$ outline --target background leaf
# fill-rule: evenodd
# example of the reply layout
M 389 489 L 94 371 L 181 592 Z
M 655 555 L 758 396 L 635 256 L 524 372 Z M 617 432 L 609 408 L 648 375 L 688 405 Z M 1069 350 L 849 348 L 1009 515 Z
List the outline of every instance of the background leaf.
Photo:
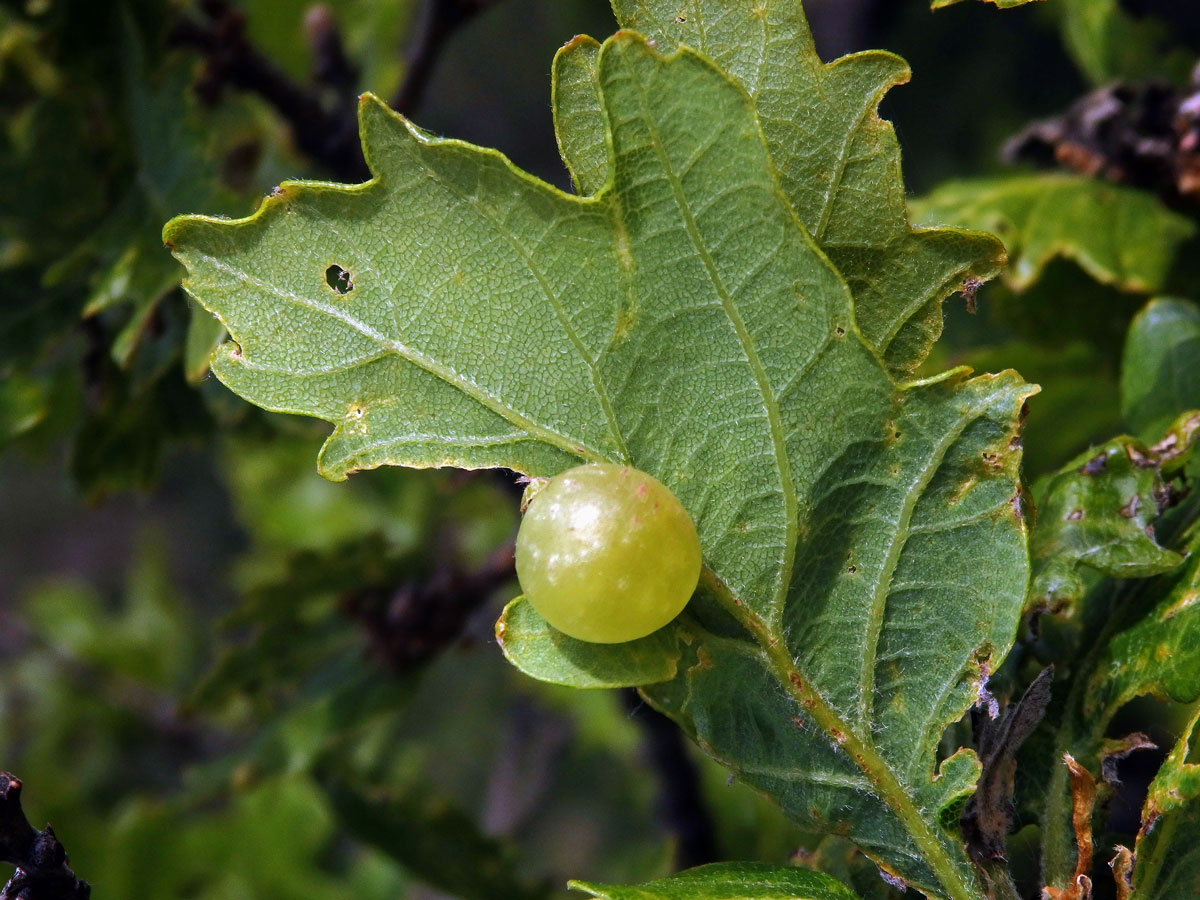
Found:
M 1128 583 L 1124 592 L 1114 592 L 1109 584 L 1101 584 L 1086 602 L 1093 626 L 1084 641 L 1085 655 L 1071 679 L 1070 691 L 1057 717 L 1059 726 L 1055 741 L 1055 759 L 1068 752 L 1092 773 L 1110 782 L 1115 776 L 1115 762 L 1131 751 L 1152 745 L 1144 733 L 1106 737 L 1117 714 L 1130 700 L 1147 695 L 1191 704 L 1200 698 L 1200 607 L 1195 603 L 1200 582 L 1195 529 L 1180 542 L 1180 550 L 1188 554 L 1186 563 L 1173 572 L 1148 581 Z M 1043 796 L 1043 865 L 1047 884 L 1065 888 L 1076 861 L 1070 828 L 1071 802 L 1065 767 L 1057 766 L 1052 771 Z
M 1035 490 L 1039 514 L 1030 545 L 1035 570 L 1028 603 L 1029 609 L 1067 613 L 1085 591 L 1082 566 L 1116 579 L 1145 577 L 1169 571 L 1183 561 L 1180 555 L 1160 545 L 1154 537 L 1153 524 L 1172 501 L 1172 491 L 1162 469 L 1174 474 L 1187 459 L 1200 433 L 1200 413 L 1190 413 L 1181 418 L 1153 449 L 1129 437 L 1116 438 L 1077 457 L 1057 473 L 1044 479 Z
M 464 900 L 490 900 L 498 896 L 515 900 L 536 900 L 549 896 L 548 887 L 526 884 L 513 873 L 513 848 L 481 834 L 472 820 L 460 811 L 448 806 L 443 798 L 428 796 L 370 796 L 355 786 L 336 778 L 324 784 L 324 789 L 334 808 L 355 836 L 391 855 L 424 880 Z
M 1200 309 L 1192 302 L 1180 299 L 1161 298 L 1152 301 L 1134 318 L 1127 335 L 1121 369 L 1121 409 L 1129 426 L 1141 436 L 1159 435 L 1181 411 L 1200 407 Z
M 1118 78 L 1137 79 L 1166 78 L 1177 82 L 1185 78 L 1191 63 L 1187 53 L 1171 47 L 1170 36 L 1162 23 L 1150 18 L 1136 18 L 1128 13 L 1117 0 L 1063 0 L 1061 6 L 1062 28 L 1067 47 L 1078 65 L 1094 84 L 1100 85 Z
M 1197 231 L 1193 221 L 1169 210 L 1150 194 L 1078 176 L 1047 174 L 949 182 L 911 205 L 915 221 L 929 225 L 950 224 L 990 231 L 1003 240 L 1012 260 L 1004 279 L 1019 291 L 1038 280 L 1048 262 L 1059 255 L 1073 260 L 1098 281 L 1133 292 L 1152 292 L 1161 288 L 1177 248 Z
M 1200 711 L 1196 711 L 1150 786 L 1143 814 L 1143 824 L 1137 839 L 1133 872 L 1133 886 L 1139 900 L 1155 900 L 1177 896 L 1192 889 L 1200 869 L 1200 850 L 1195 841 L 1196 830 L 1200 827 L 1200 766 L 1193 762 L 1193 743 L 1200 720 Z
M 602 900 L 856 900 L 857 895 L 829 876 L 805 869 L 745 863 L 718 863 L 696 868 L 642 885 L 624 886 L 575 881 L 570 884 L 574 889 Z

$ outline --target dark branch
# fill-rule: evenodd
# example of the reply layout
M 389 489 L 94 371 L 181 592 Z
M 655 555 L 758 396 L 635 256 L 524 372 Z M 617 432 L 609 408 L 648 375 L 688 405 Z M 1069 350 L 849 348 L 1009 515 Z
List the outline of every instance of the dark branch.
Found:
M 1006 144 L 1003 153 L 1009 162 L 1028 163 L 1045 168 L 1055 166 L 1156 192 L 1171 205 L 1186 206 L 1200 202 L 1200 65 L 1196 69 L 1190 86 L 1182 89 L 1159 83 L 1109 85 L 1083 96 L 1062 114 L 1030 124 Z
M 512 544 L 498 549 L 477 571 L 463 571 L 460 566 L 448 562 L 438 567 L 428 579 L 406 583 L 394 588 L 366 587 L 351 591 L 342 598 L 342 608 L 345 613 L 362 624 L 374 652 L 396 672 L 409 671 L 427 661 L 459 638 L 472 615 L 498 587 L 515 577 Z
M 257 94 L 267 101 L 289 123 L 298 149 L 343 180 L 364 180 L 369 177 L 358 140 L 355 113 L 357 105 L 353 100 L 357 74 L 345 56 L 339 33 L 328 8 L 319 7 L 309 13 L 305 23 L 314 54 L 314 87 L 308 90 L 292 81 L 285 73 L 256 49 L 245 34 L 245 16 L 223 0 L 205 0 L 201 7 L 208 21 L 199 21 L 183 17 L 177 20 L 168 39 L 171 44 L 196 50 L 205 56 L 205 67 L 195 87 L 203 102 L 216 105 L 226 86 Z
M 629 689 L 622 692 L 622 699 L 632 718 L 642 731 L 644 753 L 659 782 L 658 809 L 664 825 L 677 839 L 675 862 L 677 868 L 684 869 L 712 862 L 718 859 L 714 827 L 703 799 L 699 774 L 679 729 L 673 722 L 644 703 L 636 691 Z
M 50 826 L 39 832 L 29 824 L 20 803 L 22 783 L 9 773 L 0 773 L 0 859 L 17 867 L 12 877 L 0 892 L 0 900 L 87 900 L 90 896 L 90 886 L 76 878 L 69 866 L 66 853 Z
M 343 97 L 353 97 L 356 91 L 360 72 L 347 56 L 333 11 L 329 5 L 322 3 L 312 7 L 306 12 L 304 21 L 305 31 L 313 59 L 312 73 L 316 84 L 327 88 L 336 95 Z
M 413 45 L 408 54 L 405 76 L 391 103 L 393 108 L 404 115 L 411 115 L 419 105 L 427 88 L 437 61 L 448 39 L 460 28 L 484 10 L 496 4 L 500 0 L 427 0 L 424 6 L 418 40 Z

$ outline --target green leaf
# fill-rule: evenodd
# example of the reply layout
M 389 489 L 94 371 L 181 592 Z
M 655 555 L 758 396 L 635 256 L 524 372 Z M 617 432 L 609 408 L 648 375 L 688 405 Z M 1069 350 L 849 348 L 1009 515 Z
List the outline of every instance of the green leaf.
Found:
M 1102 656 L 1083 708 L 1085 717 L 1096 717 L 1096 722 L 1109 722 L 1122 705 L 1136 697 L 1151 694 L 1160 698 L 1189 703 L 1200 699 L 1200 595 L 1200 569 L 1192 562 L 1176 584 L 1151 613 L 1131 628 L 1115 636 Z
M 103 598 L 88 585 L 68 581 L 49 585 L 33 594 L 23 606 L 27 619 L 43 640 L 77 663 L 124 678 L 141 685 L 164 689 L 179 688 L 192 673 L 195 651 L 191 638 L 195 628 L 186 605 L 172 584 L 163 548 L 153 543 L 138 549 L 120 607 L 110 612 Z
M 223 622 L 224 630 L 236 629 L 243 633 L 253 629 L 246 641 L 227 644 L 189 700 L 193 708 L 221 709 L 235 701 L 269 703 L 313 676 L 314 672 L 331 669 L 340 655 L 357 652 L 363 639 L 347 616 L 337 616 L 337 598 L 351 591 L 391 591 L 414 573 L 413 561 L 391 556 L 382 538 L 369 536 L 323 552 L 299 551 L 283 562 L 282 571 L 274 578 L 245 586 L 246 600 Z
M 82 310 L 87 317 L 124 304 L 132 307 L 128 319 L 113 343 L 112 356 L 122 367 L 128 367 L 158 303 L 179 285 L 183 273 L 178 265 L 163 254 L 152 230 L 145 225 L 201 203 L 211 207 L 222 205 L 211 163 L 205 156 L 204 132 L 195 118 L 188 87 L 193 76 L 190 63 L 185 62 L 151 73 L 143 40 L 131 10 L 123 3 L 119 11 L 123 96 L 137 175 L 126 188 L 127 193 L 100 223 L 96 235 L 78 253 L 92 252 L 106 263 L 92 287 Z
M 1016 290 L 1022 290 L 1038 279 L 1049 260 L 1061 255 L 1076 262 L 1095 279 L 1127 291 L 1148 293 L 1160 289 L 1179 246 L 1196 232 L 1192 221 L 1171 211 L 1147 193 L 1078 176 L 1041 174 L 947 182 L 926 197 L 911 204 L 913 219 L 926 225 L 950 224 L 990 231 L 998 235 L 1007 247 L 1011 262 L 1004 279 Z
M 49 391 L 44 382 L 20 372 L 6 372 L 0 380 L 0 448 L 34 428 L 46 417 Z
M 1155 900 L 1187 896 L 1194 893 L 1200 874 L 1200 847 L 1195 838 L 1200 831 L 1200 766 L 1188 759 L 1193 756 L 1193 742 L 1200 727 L 1200 710 L 1198 708 L 1150 786 L 1142 815 L 1142 825 L 1137 838 L 1133 876 L 1133 886 L 1137 900 Z
M 732 76 L 754 99 L 759 119 L 782 186 L 801 221 L 852 288 L 860 331 L 898 374 L 915 370 L 942 331 L 941 301 L 964 285 L 993 278 L 1004 263 L 1003 249 L 992 236 L 953 229 L 911 229 L 908 222 L 898 143 L 891 124 L 879 118 L 876 108 L 887 90 L 910 79 L 908 65 L 896 55 L 879 51 L 857 53 L 825 65 L 819 58 L 799 0 L 760 3 L 701 0 L 681 6 L 676 0 L 617 0 L 612 4 L 622 27 L 638 30 L 664 48 L 685 45 L 699 50 Z M 603 147 L 603 134 L 592 126 L 592 147 Z M 575 158 L 564 153 L 569 169 L 577 169 Z M 558 95 L 565 93 L 558 71 Z M 573 54 L 570 44 L 559 56 Z
M 1200 699 L 1200 536 L 1194 528 L 1182 543 L 1187 562 L 1176 570 L 1151 581 L 1129 584 L 1126 591 L 1105 604 L 1106 597 L 1088 597 L 1088 603 L 1101 627 L 1085 645 L 1093 648 L 1077 666 L 1065 704 L 1058 718 L 1061 723 L 1053 756 L 1057 761 L 1067 752 L 1092 773 L 1106 772 L 1110 760 L 1149 745 L 1145 735 L 1134 734 L 1124 738 L 1105 738 L 1110 726 L 1120 709 L 1132 699 L 1148 695 L 1190 704 Z M 1064 888 L 1075 867 L 1075 848 L 1071 823 L 1072 807 L 1066 767 L 1055 765 L 1042 796 L 1043 867 L 1048 884 Z M 1101 586 L 1111 593 L 1111 584 Z
M 571 888 L 602 900 L 857 900 L 857 895 L 830 876 L 805 869 L 757 863 L 742 862 L 705 865 L 641 885 L 620 886 L 572 880 Z
M 1061 0 L 1062 29 L 1067 47 L 1077 64 L 1094 84 L 1101 85 L 1118 78 L 1139 81 L 1164 78 L 1178 82 L 1185 78 L 1194 60 L 1181 47 L 1171 47 L 1171 35 L 1165 22 L 1150 16 L 1136 18 L 1124 10 L 1119 0 Z
M 959 361 L 981 371 L 992 371 L 1007 365 L 1022 373 L 1023 378 L 1043 386 L 1036 401 L 1030 405 L 1022 430 L 1024 449 L 1022 469 L 1027 482 L 1058 470 L 1068 461 L 1096 442 L 1120 431 L 1122 427 L 1115 368 L 1110 358 L 1090 342 L 1075 340 L 1060 346 L 1042 347 L 1029 341 L 1013 341 L 964 354 Z
M 182 373 L 173 369 L 149 383 L 136 383 L 131 379 L 116 377 L 98 408 L 92 409 L 79 427 L 72 448 L 70 463 L 72 475 L 82 490 L 94 496 L 111 490 L 146 489 L 153 485 L 159 471 L 165 448 L 173 442 L 194 439 L 208 432 L 212 422 L 200 395 L 183 381 Z
M 602 688 L 631 687 L 669 680 L 676 676 L 680 653 L 676 645 L 679 638 L 675 628 L 664 628 L 638 640 L 614 644 L 600 644 L 577 640 L 559 632 L 546 623 L 523 598 L 517 598 L 506 607 L 496 627 L 497 638 L 505 655 L 518 669 L 539 680 L 579 688 Z
M 1084 567 L 1115 578 L 1141 578 L 1169 571 L 1183 561 L 1180 555 L 1158 544 L 1152 528 L 1171 496 L 1162 470 L 1174 471 L 1186 459 L 1200 435 L 1200 412 L 1184 415 L 1153 448 L 1129 437 L 1115 438 L 1098 448 L 1090 449 L 1038 484 L 1035 493 L 1040 514 L 1029 544 L 1035 570 L 1027 608 L 1066 614 L 1085 592 Z
M 1151 301 L 1134 319 L 1129 328 L 1122 361 L 1121 378 L 1121 397 L 1122 411 L 1129 426 L 1141 436 L 1161 434 L 1174 418 L 1186 410 L 1200 408 L 1200 308 L 1188 300 L 1161 298 Z
M 683 621 L 691 636 L 676 677 L 646 691 L 707 749 L 802 824 L 850 834 L 881 866 L 933 897 L 975 898 L 978 882 L 953 822 L 979 771 L 969 750 L 934 766 L 941 733 L 975 701 L 984 669 L 993 671 L 1013 641 L 1028 574 L 1023 520 L 1016 504 L 1020 407 L 1034 390 L 1012 373 L 969 379 L 959 370 L 925 382 L 899 384 L 857 324 L 847 286 L 796 219 L 746 92 L 691 49 L 663 56 L 636 34 L 621 31 L 596 52 L 595 77 L 612 152 L 610 178 L 594 197 L 571 197 L 529 178 L 497 154 L 422 133 L 369 97 L 362 104 L 362 133 L 374 180 L 360 187 L 287 183 L 252 217 L 237 223 L 189 216 L 169 223 L 164 236 L 189 268 L 189 292 L 220 317 L 233 337 L 213 362 L 217 376 L 261 407 L 319 416 L 337 424 L 319 463 L 331 478 L 377 464 L 501 466 L 547 476 L 583 460 L 628 461 L 657 476 L 680 498 L 697 523 L 706 560 L 703 587 Z M 578 671 L 565 644 L 516 635 L 507 621 L 506 643 L 532 648 L 531 671 Z
M 555 115 L 555 131 L 561 155 L 570 172 L 576 192 L 582 195 L 591 195 L 603 188 L 609 175 L 609 149 L 606 145 L 606 125 L 600 103 L 601 87 L 598 78 L 597 64 L 601 45 L 592 38 L 584 35 L 575 37 L 555 54 L 552 87 L 552 103 Z
M 220 321 L 195 304 L 190 304 L 190 315 L 183 353 L 184 373 L 186 380 L 195 385 L 208 375 L 211 358 L 216 348 L 224 341 L 226 334 L 223 326 Z
M 860 445 L 855 474 L 839 473 L 814 488 L 821 501 L 802 527 L 809 536 L 799 549 L 793 584 L 781 621 L 745 621 L 750 637 L 715 621 L 701 643 L 686 645 L 681 678 L 642 689 L 655 704 L 681 722 L 698 743 L 752 787 L 775 798 L 791 818 L 814 830 L 847 834 L 885 870 L 933 896 L 953 896 L 953 877 L 930 870 L 941 863 L 930 840 L 945 841 L 949 858 L 958 858 L 960 841 L 951 831 L 980 771 L 974 752 L 960 751 L 934 771 L 934 748 L 945 729 L 975 701 L 983 668 L 993 669 L 1010 642 L 1017 619 L 1013 595 L 1022 590 L 1027 566 L 1015 508 L 1011 450 L 1022 393 L 1015 377 L 1000 376 L 966 382 L 947 381 L 906 399 L 906 414 L 893 423 L 898 433 L 920 436 L 900 454 Z M 984 574 L 970 561 L 980 552 L 1001 563 Z M 703 593 L 689 608 L 697 618 L 713 618 Z M 721 597 L 721 585 L 709 581 L 710 594 Z M 736 598 L 723 604 L 737 614 Z

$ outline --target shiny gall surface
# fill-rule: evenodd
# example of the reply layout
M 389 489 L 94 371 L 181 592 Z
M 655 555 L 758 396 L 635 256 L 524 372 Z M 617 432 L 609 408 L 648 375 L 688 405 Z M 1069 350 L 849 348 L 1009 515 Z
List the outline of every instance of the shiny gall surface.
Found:
M 652 476 L 631 467 L 604 464 L 581 466 L 559 474 L 534 496 L 522 522 L 516 544 L 516 571 L 526 598 L 551 626 L 579 640 L 615 644 L 643 637 L 667 624 L 684 608 L 696 588 L 701 564 L 701 551 L 694 523 L 674 495 Z

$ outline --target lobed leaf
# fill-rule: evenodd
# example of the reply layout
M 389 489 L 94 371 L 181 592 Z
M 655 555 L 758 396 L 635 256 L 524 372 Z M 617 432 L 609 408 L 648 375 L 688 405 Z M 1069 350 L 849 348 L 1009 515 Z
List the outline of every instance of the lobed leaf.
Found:
M 801 868 L 742 862 L 738 863 L 716 863 L 695 868 L 640 885 L 613 885 L 572 880 L 570 887 L 600 900 L 857 900 L 857 895 L 839 882 L 827 875 Z
M 638 30 L 664 48 L 687 45 L 708 56 L 751 95 L 781 184 L 802 223 L 840 271 L 854 293 L 859 329 L 897 374 L 915 371 L 942 330 L 941 303 L 955 290 L 996 276 L 1004 262 L 1003 247 L 990 235 L 956 229 L 911 229 L 908 223 L 899 147 L 891 124 L 879 118 L 876 108 L 886 92 L 911 77 L 905 61 L 881 50 L 857 53 L 828 64 L 821 62 L 799 0 L 729 3 L 724 0 L 699 0 L 682 5 L 674 0 L 614 0 L 613 6 L 622 27 Z M 573 111 L 590 101 L 570 95 L 588 93 L 588 83 L 572 74 L 586 65 L 587 47 L 568 44 L 556 59 L 556 110 L 568 113 L 564 122 L 556 111 L 556 131 L 573 131 L 581 124 Z M 586 141 L 560 142 L 569 170 L 596 172 L 605 137 L 593 118 Z
M 1179 245 L 1196 233 L 1192 220 L 1169 210 L 1149 194 L 1076 175 L 1036 174 L 949 182 L 911 205 L 914 220 L 930 225 L 945 223 L 991 231 L 1003 240 L 1012 261 L 1004 277 L 1015 290 L 1022 291 L 1038 279 L 1051 259 L 1061 256 L 1073 260 L 1095 279 L 1126 291 L 1153 293 L 1162 286 Z
M 571 684 L 644 684 L 646 695 L 748 783 L 773 796 L 800 823 L 850 835 L 889 873 L 934 897 L 974 898 L 979 885 L 954 823 L 980 769 L 973 752 L 961 750 L 934 769 L 941 734 L 975 701 L 984 671 L 993 671 L 1012 643 L 1029 572 L 1017 484 L 1020 408 L 1034 390 L 1012 373 L 970 379 L 959 370 L 925 382 L 897 384 L 876 343 L 863 334 L 846 283 L 798 220 L 753 101 L 735 80 L 690 48 L 664 56 L 639 35 L 622 31 L 598 48 L 575 41 L 577 83 L 594 85 L 605 132 L 607 179 L 591 197 L 570 197 L 528 177 L 498 154 L 427 135 L 367 96 L 361 106 L 364 146 L 375 178 L 363 186 L 286 183 L 249 219 L 233 222 L 191 216 L 169 222 L 164 236 L 189 269 L 188 291 L 219 317 L 232 336 L 213 364 L 218 378 L 261 407 L 323 417 L 336 426 L 320 457 L 329 477 L 380 464 L 502 466 L 548 476 L 582 460 L 628 461 L 658 477 L 678 496 L 697 523 L 706 564 L 701 590 L 674 631 L 655 638 L 678 648 L 656 661 L 630 647 L 582 656 L 519 602 L 502 619 L 504 650 L 525 671 Z M 879 133 L 870 91 L 858 106 L 869 124 L 843 136 L 851 143 Z M 895 58 L 863 56 L 877 88 Z M 851 221 L 848 195 L 828 207 L 831 221 Z M 571 166 L 581 186 L 597 176 L 592 163 Z
M 1064 463 L 1094 444 L 1097 435 L 1118 434 L 1123 427 L 1113 362 L 1110 355 L 1087 341 L 1075 339 L 1061 345 L 1041 346 L 1030 341 L 1014 340 L 963 353 L 957 361 L 978 370 L 989 371 L 1006 366 L 1016 369 L 1028 380 L 1043 386 L 1036 401 L 1030 405 L 1022 429 L 1023 455 L 1022 468 L 1024 480 L 1028 483 L 1060 470 Z M 1005 297 L 1005 313 L 1017 312 Z

